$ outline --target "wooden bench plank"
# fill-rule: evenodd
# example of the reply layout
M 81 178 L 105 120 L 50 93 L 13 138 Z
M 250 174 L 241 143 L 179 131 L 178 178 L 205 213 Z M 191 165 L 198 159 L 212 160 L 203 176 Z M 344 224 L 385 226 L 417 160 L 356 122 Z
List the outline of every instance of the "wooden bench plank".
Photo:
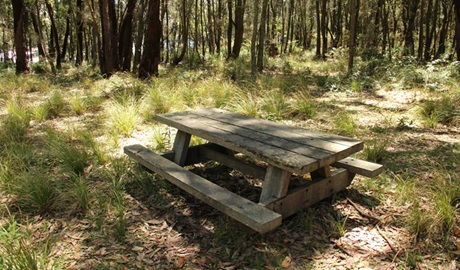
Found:
M 361 175 L 372 178 L 378 175 L 382 172 L 384 168 L 383 165 L 370 162 L 354 158 L 346 158 L 332 164 L 332 166 L 339 168 L 344 168 L 353 173 Z
M 194 119 L 190 117 L 190 112 L 177 112 L 177 113 L 158 115 L 155 116 L 156 120 L 191 134 L 196 135 L 207 140 L 244 154 L 252 158 L 261 160 L 278 167 L 295 173 L 302 174 L 315 170 L 319 168 L 319 162 L 315 159 L 297 154 L 279 147 L 268 145 L 263 142 L 252 140 L 237 134 L 230 133 L 227 131 L 209 125 L 198 119 Z
M 278 227 L 281 223 L 282 219 L 281 215 L 253 202 L 235 194 L 185 169 L 173 162 L 154 153 L 148 149 L 140 145 L 131 145 L 124 148 L 125 153 L 132 158 L 185 191 L 213 207 L 220 211 L 237 220 L 260 233 L 265 233 Z

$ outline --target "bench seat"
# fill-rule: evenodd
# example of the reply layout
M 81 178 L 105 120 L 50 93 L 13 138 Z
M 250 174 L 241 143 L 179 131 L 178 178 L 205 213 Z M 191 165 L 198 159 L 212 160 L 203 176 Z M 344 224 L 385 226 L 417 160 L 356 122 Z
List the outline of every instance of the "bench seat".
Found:
M 132 145 L 124 147 L 124 152 L 129 156 L 151 171 L 156 173 L 190 194 L 203 201 L 211 206 L 235 219 L 260 233 L 265 233 L 274 229 L 280 225 L 282 221 L 281 215 L 258 204 L 246 199 L 195 174 L 187 170 L 166 158 L 154 153 L 148 149 L 140 145 Z
M 382 172 L 384 168 L 383 165 L 362 160 L 354 158 L 347 158 L 340 160 L 332 164 L 334 167 L 347 169 L 349 172 L 361 175 L 372 178 L 378 175 Z

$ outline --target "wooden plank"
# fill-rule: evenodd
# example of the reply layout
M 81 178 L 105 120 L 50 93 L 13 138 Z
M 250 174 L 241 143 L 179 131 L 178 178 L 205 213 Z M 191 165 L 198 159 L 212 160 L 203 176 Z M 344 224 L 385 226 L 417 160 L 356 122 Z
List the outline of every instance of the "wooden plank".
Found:
M 191 112 L 223 121 L 227 121 L 250 128 L 254 130 L 266 132 L 271 135 L 275 135 L 280 137 L 285 138 L 330 151 L 337 152 L 350 148 L 354 149 L 357 151 L 362 150 L 363 142 L 359 140 L 334 134 L 331 134 L 293 126 L 286 125 L 267 120 L 249 117 L 219 109 L 209 108 L 207 109 L 192 110 Z
M 344 168 L 348 170 L 353 173 L 361 175 L 372 178 L 378 175 L 382 172 L 384 168 L 383 165 L 366 161 L 354 158 L 346 158 L 332 164 L 332 166 L 339 168 Z
M 248 128 L 244 123 L 238 124 L 239 120 L 233 121 L 230 119 L 223 121 L 220 117 L 214 118 L 211 116 L 204 116 L 196 113 L 196 111 L 190 111 L 189 115 L 190 119 L 195 119 L 207 125 L 215 127 L 233 134 L 237 134 L 250 140 L 261 142 L 265 144 L 281 148 L 288 151 L 307 157 L 317 160 L 320 166 L 324 166 L 343 158 L 349 155 L 342 156 L 350 151 L 349 147 L 340 146 L 343 147 L 339 153 L 329 151 L 316 147 L 314 147 L 306 143 L 288 139 L 272 134 L 261 132 L 256 128 Z
M 285 196 L 287 193 L 290 181 L 291 176 L 291 172 L 281 169 L 271 165 L 268 166 L 263 185 L 260 200 L 258 204 L 265 205 L 275 200 Z
M 257 165 L 248 163 L 229 155 L 220 152 L 213 149 L 209 147 L 203 146 L 201 149 L 201 154 L 207 159 L 216 161 L 226 166 L 237 170 L 245 174 L 248 174 L 261 179 L 264 179 L 265 175 L 265 168 Z
M 235 194 L 203 178 L 156 154 L 141 145 L 131 145 L 124 148 L 125 153 L 149 169 L 155 172 L 180 188 L 213 207 L 246 225 L 260 233 L 265 233 L 274 229 L 281 224 L 282 219 L 280 215 L 253 202 Z
M 284 197 L 266 205 L 266 207 L 276 212 L 281 214 L 284 218 L 288 217 L 309 206 L 326 198 L 327 198 L 349 186 L 354 176 L 345 169 L 339 169 L 332 172 L 331 177 L 314 180 L 292 190 Z
M 323 167 L 316 170 L 312 172 L 311 173 L 311 177 L 312 179 L 319 178 L 319 177 L 326 178 L 331 176 L 331 169 L 329 165 L 327 165 Z
M 245 137 L 208 125 L 197 119 L 192 119 L 189 112 L 179 112 L 171 114 L 157 115 L 155 117 L 158 121 L 166 124 L 188 133 L 193 134 L 220 145 L 235 151 L 240 152 L 252 158 L 261 160 L 278 167 L 296 173 L 303 174 L 319 168 L 319 163 L 314 159 L 291 152 L 281 148 L 269 145 L 259 141 L 249 140 Z
M 184 166 L 187 157 L 187 153 L 189 146 L 191 138 L 191 134 L 185 132 L 180 130 L 178 130 L 176 134 L 173 146 L 174 157 L 173 161 L 177 164 L 181 166 Z

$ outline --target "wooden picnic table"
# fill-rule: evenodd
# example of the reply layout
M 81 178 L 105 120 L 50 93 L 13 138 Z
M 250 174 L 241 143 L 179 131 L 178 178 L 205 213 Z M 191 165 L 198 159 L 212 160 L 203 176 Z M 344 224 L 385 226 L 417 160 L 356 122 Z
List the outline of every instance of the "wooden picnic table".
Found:
M 159 155 L 140 145 L 126 146 L 124 152 L 149 170 L 158 174 L 189 193 L 244 224 L 261 233 L 265 233 L 278 227 L 283 219 L 346 188 L 357 173 L 372 178 L 384 170 L 382 165 L 348 157 L 363 149 L 363 142 L 352 138 L 286 125 L 266 120 L 249 117 L 219 109 L 199 109 L 156 115 L 155 120 L 177 129 L 172 151 Z M 263 184 L 259 201 L 253 202 L 185 169 L 184 166 L 205 162 L 213 160 L 247 174 L 263 179 Z M 293 174 L 298 175 L 310 175 L 312 179 L 299 185 L 292 185 L 291 180 Z M 191 134 L 205 139 L 208 143 L 190 147 Z M 262 166 L 237 157 L 238 154 L 267 165 Z

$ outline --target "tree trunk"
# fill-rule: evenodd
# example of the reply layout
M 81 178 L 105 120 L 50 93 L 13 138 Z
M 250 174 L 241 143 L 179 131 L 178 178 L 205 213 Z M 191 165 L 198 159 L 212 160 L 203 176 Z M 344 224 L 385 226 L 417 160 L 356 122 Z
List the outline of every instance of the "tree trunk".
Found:
M 419 0 L 403 0 L 403 11 L 402 11 L 404 30 L 403 28 L 404 42 L 403 54 L 407 56 L 408 55 L 413 56 L 415 52 L 415 48 L 413 35 L 415 28 L 415 18 L 416 18 Z
M 181 28 L 182 34 L 181 32 L 182 38 L 182 45 L 181 52 L 179 56 L 175 56 L 172 63 L 174 67 L 175 66 L 178 65 L 184 58 L 187 51 L 188 45 L 188 41 L 189 23 L 187 5 L 187 0 L 182 0 L 181 9 L 182 7 L 182 12 L 181 16 L 182 18 Z
M 348 70 L 348 72 L 349 76 L 353 71 L 354 60 L 356 48 L 357 27 L 358 25 L 359 7 L 360 5 L 359 0 L 350 0 L 350 27 L 349 48 Z
M 316 20 L 316 51 L 315 55 L 317 58 L 321 58 L 322 55 L 321 50 L 321 24 L 320 5 L 320 1 L 322 0 L 316 0 L 315 2 Z
M 264 55 L 266 28 L 268 0 L 263 0 L 262 5 L 261 19 L 259 29 L 259 37 L 257 61 L 256 66 L 257 64 L 257 69 L 260 73 L 261 72 L 263 71 L 264 63 Z
M 227 58 L 232 58 L 232 45 L 233 27 L 234 23 L 233 18 L 233 5 L 232 0 L 228 0 L 227 4 L 228 12 L 228 17 L 227 36 L 227 54 L 228 54 Z
M 61 53 L 59 42 L 58 32 L 56 26 L 54 14 L 54 11 L 49 1 L 50 0 L 45 0 L 45 2 L 49 15 L 51 23 L 51 27 L 52 39 L 55 47 L 56 67 L 59 71 L 62 67 L 61 63 L 62 61 L 61 56 L 60 51 Z
M 424 36 L 424 28 L 425 20 L 424 22 L 425 14 L 425 9 L 424 11 L 425 5 L 426 5 L 425 0 L 422 0 L 421 5 L 419 20 L 419 33 L 418 44 L 417 57 L 419 60 L 419 61 L 423 60 L 423 48 L 424 42 L 423 44 Z
M 235 9 L 235 37 L 232 52 L 232 57 L 235 58 L 239 57 L 243 41 L 244 27 L 244 16 L 245 0 L 237 0 L 236 6 Z
M 321 26 L 322 46 L 322 51 L 321 58 L 325 59 L 328 47 L 327 34 L 327 1 L 329 0 L 322 0 L 321 4 Z
M 65 55 L 67 54 L 67 49 L 69 41 L 70 31 L 70 18 L 72 15 L 72 11 L 70 5 L 69 7 L 66 20 L 66 28 L 63 43 L 61 55 L 61 59 L 65 59 Z
M 146 0 L 140 0 L 140 2 L 137 17 L 137 26 L 135 43 L 135 47 L 134 51 L 135 51 L 133 63 L 133 70 L 134 72 L 138 71 L 140 60 L 141 62 L 141 49 L 144 37 L 144 25 L 145 27 L 144 21 L 145 23 L 144 15 L 147 5 Z M 167 1 L 164 1 L 164 5 L 167 5 Z M 169 46 L 169 41 L 167 44 L 168 48 Z M 169 47 L 167 50 L 169 51 Z
M 133 52 L 132 48 L 133 42 L 133 24 L 134 12 L 136 5 L 137 0 L 129 0 L 125 9 L 121 23 L 119 37 L 118 41 L 119 47 L 119 59 L 122 66 L 122 71 L 131 71 L 131 63 Z
M 455 48 L 457 56 L 457 61 L 460 61 L 460 4 L 458 1 L 454 1 L 455 14 L 456 22 L 455 27 L 456 25 L 455 32 Z
M 147 18 L 147 26 L 145 36 L 145 40 L 143 48 L 143 53 L 139 68 L 139 77 L 144 79 L 149 77 L 158 75 L 158 68 L 160 60 L 160 42 L 161 36 L 160 7 L 160 0 L 150 0 L 149 3 Z
M 441 28 L 439 36 L 439 44 L 438 49 L 436 54 L 436 58 L 440 58 L 444 54 L 446 50 L 446 46 L 445 43 L 447 39 L 448 31 L 448 26 L 450 25 L 450 21 L 452 12 L 452 5 L 454 4 L 449 1 L 451 0 L 443 0 L 441 1 L 442 7 L 442 17 L 443 19 L 441 24 Z
M 23 1 L 12 0 L 13 9 L 14 31 L 14 43 L 16 50 L 16 74 L 28 73 L 29 71 L 28 63 L 26 55 L 25 35 L 24 31 L 24 27 L 25 7 Z
M 259 0 L 254 0 L 254 2 L 253 27 L 251 42 L 251 74 L 256 75 L 257 73 L 257 62 L 256 45 L 258 33 L 258 26 L 259 6 Z
M 83 39 L 84 29 L 83 8 L 84 10 L 83 0 L 77 0 L 76 5 L 77 5 L 76 24 L 76 28 L 77 48 L 77 52 L 76 57 L 75 64 L 77 67 L 82 65 L 83 61 Z

